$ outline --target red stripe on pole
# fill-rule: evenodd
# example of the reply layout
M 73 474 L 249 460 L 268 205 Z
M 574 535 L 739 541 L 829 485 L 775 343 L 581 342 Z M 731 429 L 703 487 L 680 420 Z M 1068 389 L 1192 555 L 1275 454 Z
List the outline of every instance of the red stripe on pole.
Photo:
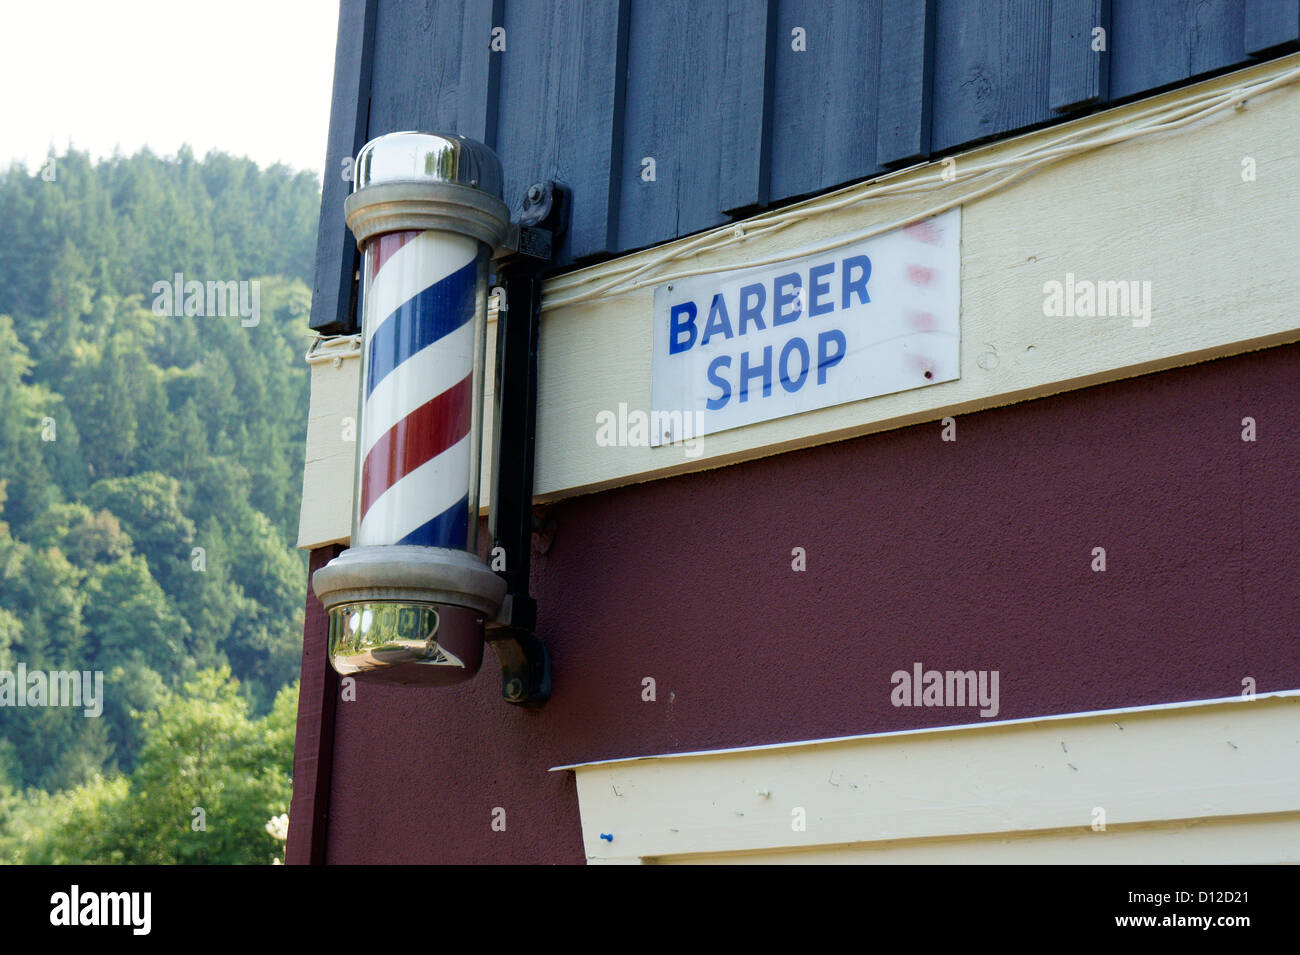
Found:
M 393 254 L 421 232 L 417 230 L 409 230 L 379 235 L 372 240 L 369 249 L 369 277 L 372 282 L 380 269 Z
M 432 459 L 454 445 L 470 432 L 472 415 L 472 372 L 460 382 L 419 407 L 389 429 L 370 450 L 364 461 L 361 478 L 361 516 L 365 515 L 375 500 L 404 476 Z

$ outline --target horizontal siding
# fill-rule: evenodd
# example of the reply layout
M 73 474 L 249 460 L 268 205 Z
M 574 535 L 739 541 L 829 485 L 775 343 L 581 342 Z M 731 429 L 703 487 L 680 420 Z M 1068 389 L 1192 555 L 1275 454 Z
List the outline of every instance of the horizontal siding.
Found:
M 360 127 L 368 138 L 399 129 L 451 131 L 481 139 L 499 151 L 506 170 L 507 202 L 517 209 L 527 184 L 542 178 L 557 178 L 573 189 L 572 229 L 557 249 L 561 265 L 588 263 L 671 240 L 776 205 L 916 162 L 1296 49 L 1300 44 L 1300 0 L 816 0 L 343 0 L 329 168 L 339 168 Z M 317 285 L 323 296 L 312 326 L 337 331 L 351 326 L 346 243 L 337 242 L 340 190 L 337 183 L 323 204 Z M 373 22 L 373 63 L 368 55 L 358 31 L 362 21 Z M 489 48 L 496 27 L 505 29 L 503 51 Z M 1104 29 L 1104 50 L 1094 50 L 1094 28 Z
M 985 863 L 992 861 L 1114 862 L 1202 860 L 1296 862 L 1300 851 L 1293 838 L 1280 845 L 1259 837 L 1240 847 L 1235 839 L 1261 829 L 1275 837 L 1300 823 L 1300 743 L 1293 729 L 1300 712 L 1300 696 L 1293 692 L 1247 698 L 1233 698 L 988 723 L 970 722 L 962 711 L 950 711 L 958 726 L 610 761 L 563 768 L 575 771 L 588 862 L 894 862 Z M 801 812 L 804 826 L 791 826 Z M 1202 831 L 1183 828 L 1198 821 Z

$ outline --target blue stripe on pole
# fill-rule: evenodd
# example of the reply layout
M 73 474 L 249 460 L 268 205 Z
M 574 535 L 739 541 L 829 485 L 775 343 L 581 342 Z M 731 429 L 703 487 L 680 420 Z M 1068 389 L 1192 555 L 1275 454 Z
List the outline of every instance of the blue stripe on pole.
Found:
M 439 515 L 412 531 L 396 543 L 400 544 L 463 549 L 468 542 L 468 494 L 462 499 Z
M 381 322 L 371 339 L 368 354 L 367 397 L 381 381 L 399 365 L 424 348 L 454 331 L 474 318 L 478 263 L 477 258 L 422 291 L 401 305 Z

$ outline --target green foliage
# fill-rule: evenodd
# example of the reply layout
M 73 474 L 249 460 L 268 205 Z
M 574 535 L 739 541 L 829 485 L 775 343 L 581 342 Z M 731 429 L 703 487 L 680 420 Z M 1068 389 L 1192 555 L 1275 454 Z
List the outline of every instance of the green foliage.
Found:
M 281 702 L 298 666 L 307 564 L 294 546 L 306 424 L 309 291 L 320 192 L 316 177 L 214 153 L 199 161 L 185 148 L 174 159 L 143 152 L 94 163 L 74 150 L 57 159 L 53 183 L 14 167 L 0 173 L 0 217 L 21 225 L 0 249 L 0 667 L 103 672 L 103 714 L 96 720 L 71 707 L 0 710 L 0 812 L 10 830 L 44 832 L 39 852 L 11 832 L 0 846 L 0 860 L 227 861 L 242 843 L 249 861 L 265 862 L 275 846 L 261 827 L 288 804 Z M 156 283 L 171 283 L 178 272 L 188 281 L 259 282 L 260 321 L 245 327 L 238 315 L 173 317 L 155 312 Z M 179 838 L 169 814 L 191 797 L 223 820 L 202 848 L 189 837 L 188 807 Z M 165 767 L 181 765 L 189 782 L 164 785 Z M 280 749 L 253 737 L 273 733 Z M 180 750 L 196 745 L 186 764 Z M 91 827 L 104 839 L 86 841 Z
M 146 740 L 131 782 L 131 798 L 117 825 L 121 831 L 112 846 L 125 854 L 123 861 L 137 863 L 268 863 L 281 847 L 264 829 L 269 818 L 287 809 L 291 793 L 292 734 L 296 687 L 281 691 L 270 713 L 261 720 L 250 719 L 249 708 L 227 670 L 203 671 L 178 694 L 168 693 L 159 707 L 145 716 Z
M 283 855 L 283 845 L 266 831 L 267 821 L 288 809 L 297 685 L 282 688 L 266 717 L 254 719 L 229 670 L 203 670 L 177 692 L 163 691 L 156 705 L 138 718 L 144 733 L 138 766 L 130 776 L 94 777 L 81 786 L 52 795 L 37 790 L 21 796 L 0 788 L 0 862 L 39 864 L 265 864 Z

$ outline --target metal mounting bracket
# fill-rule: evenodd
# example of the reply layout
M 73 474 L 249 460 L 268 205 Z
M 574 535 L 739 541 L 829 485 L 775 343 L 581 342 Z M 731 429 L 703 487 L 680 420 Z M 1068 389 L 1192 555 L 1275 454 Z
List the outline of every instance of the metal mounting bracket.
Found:
M 496 571 L 507 583 L 507 593 L 497 619 L 487 624 L 485 639 L 496 653 L 502 668 L 502 695 L 508 703 L 534 708 L 546 702 L 551 691 L 551 657 L 536 632 L 536 602 L 529 593 L 533 522 L 533 483 L 536 430 L 537 364 L 543 279 L 553 263 L 554 244 L 565 232 L 570 204 L 567 189 L 554 181 L 534 183 L 527 191 L 519 220 L 511 225 L 505 240 L 496 250 L 494 263 L 503 293 L 498 302 L 496 369 L 494 407 L 496 444 L 491 481 L 490 534 L 495 555 L 504 554 L 504 569 Z

